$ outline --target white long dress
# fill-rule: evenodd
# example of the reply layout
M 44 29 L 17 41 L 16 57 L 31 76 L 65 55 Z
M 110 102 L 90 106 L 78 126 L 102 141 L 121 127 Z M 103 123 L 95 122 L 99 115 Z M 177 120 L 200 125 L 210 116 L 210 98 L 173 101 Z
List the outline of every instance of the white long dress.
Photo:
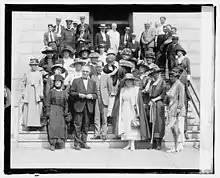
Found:
M 121 115 L 123 122 L 124 132 L 121 136 L 121 139 L 124 140 L 139 140 L 141 139 L 140 130 L 139 128 L 132 128 L 131 125 L 131 119 L 132 121 L 135 117 L 135 114 L 134 107 L 132 103 L 133 98 L 133 94 L 134 90 L 133 87 L 131 88 L 124 88 L 122 92 L 121 93 L 122 100 L 121 107 Z

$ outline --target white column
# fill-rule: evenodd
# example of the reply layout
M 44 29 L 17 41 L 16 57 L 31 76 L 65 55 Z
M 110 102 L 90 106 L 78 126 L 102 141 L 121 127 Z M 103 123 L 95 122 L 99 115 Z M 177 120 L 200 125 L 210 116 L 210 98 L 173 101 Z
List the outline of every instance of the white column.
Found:
M 214 40 L 214 24 L 213 7 L 203 7 L 202 9 L 201 42 L 201 90 L 200 94 L 201 98 L 200 119 L 201 130 L 200 143 L 200 168 L 203 173 L 210 173 L 213 171 L 212 167 L 214 166 L 213 163 L 213 126 L 214 92 L 214 44 L 213 46 Z

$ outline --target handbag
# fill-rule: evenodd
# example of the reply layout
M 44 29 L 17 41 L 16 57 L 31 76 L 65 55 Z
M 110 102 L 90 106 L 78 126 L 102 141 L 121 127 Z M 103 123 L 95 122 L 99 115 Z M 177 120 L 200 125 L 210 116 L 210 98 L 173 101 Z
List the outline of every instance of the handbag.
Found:
M 134 108 L 135 114 L 135 118 L 131 120 L 131 127 L 134 128 L 139 128 L 140 126 L 140 118 L 138 114 L 137 106 L 135 103 Z

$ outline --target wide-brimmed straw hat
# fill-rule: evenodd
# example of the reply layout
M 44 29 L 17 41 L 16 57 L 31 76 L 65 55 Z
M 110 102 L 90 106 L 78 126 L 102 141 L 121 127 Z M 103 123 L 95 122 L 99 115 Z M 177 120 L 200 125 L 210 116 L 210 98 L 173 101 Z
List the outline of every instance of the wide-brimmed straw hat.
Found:
M 155 59 L 155 53 L 151 51 L 146 51 L 145 56 L 145 58 L 150 58 Z
M 185 50 L 180 46 L 178 46 L 175 51 L 177 55 L 178 50 L 179 51 L 183 51 L 182 52 L 184 56 L 187 54 Z
M 51 47 L 47 47 L 41 52 L 44 54 L 51 53 L 55 53 L 56 51 Z
M 152 64 L 150 67 L 150 72 L 151 70 L 150 75 L 152 75 L 153 74 L 162 72 L 163 71 L 159 68 L 160 67 L 155 64 Z
M 137 65 L 138 67 L 143 66 L 144 67 L 148 70 L 150 70 L 150 67 L 149 66 L 145 61 L 141 60 L 141 61 L 137 63 Z
M 121 82 L 125 82 L 127 80 L 139 80 L 135 77 L 134 76 L 134 75 L 130 73 L 126 73 L 124 77 L 121 81 Z
M 66 73 L 64 72 L 66 71 L 64 67 L 63 69 L 63 65 L 60 63 L 56 63 L 58 64 L 53 65 L 51 69 L 53 72 L 58 68 L 62 69 L 61 70 L 61 73 Z
M 116 55 L 114 51 L 112 49 L 108 49 L 107 54 L 107 56 L 111 54 Z
M 127 60 L 123 60 L 123 59 L 119 61 L 119 65 L 123 67 L 134 68 L 135 66 L 133 63 Z
M 179 77 L 181 73 L 180 69 L 177 67 L 173 68 L 169 73 L 171 75 L 176 76 L 174 77 Z
M 64 47 L 64 49 L 62 50 L 62 54 L 64 51 L 67 51 L 72 54 L 74 54 L 73 48 L 69 46 L 68 46 Z
M 83 66 L 86 62 L 82 60 L 79 58 L 75 58 L 74 61 L 70 66 L 73 66 L 77 64 L 81 64 Z
M 99 58 L 100 54 L 99 56 L 99 53 L 95 52 L 91 52 L 93 53 L 90 53 L 89 58 Z
M 131 56 L 132 54 L 131 50 L 129 48 L 125 48 L 124 50 L 123 48 L 122 55 L 126 55 Z
M 38 65 L 39 63 L 38 59 L 36 58 L 31 58 L 29 62 L 29 65 Z
M 64 81 L 64 79 L 62 75 L 55 75 L 54 77 L 54 81 Z

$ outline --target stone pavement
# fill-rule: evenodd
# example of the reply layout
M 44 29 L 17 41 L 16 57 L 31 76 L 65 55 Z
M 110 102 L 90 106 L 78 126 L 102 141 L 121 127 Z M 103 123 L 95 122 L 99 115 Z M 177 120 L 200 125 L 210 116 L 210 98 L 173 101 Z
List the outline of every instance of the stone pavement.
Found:
M 18 148 L 12 147 L 11 152 L 11 168 L 126 168 L 153 169 L 176 169 L 174 168 L 183 169 L 199 169 L 200 156 L 199 151 L 191 146 L 187 145 L 183 151 L 175 154 L 171 153 L 166 153 L 163 149 L 162 151 L 142 149 L 132 151 L 113 148 L 115 149 L 109 148 L 103 145 L 92 145 L 92 150 L 83 150 L 79 151 L 69 148 L 67 148 L 53 152 L 49 150 L 41 148 Z

